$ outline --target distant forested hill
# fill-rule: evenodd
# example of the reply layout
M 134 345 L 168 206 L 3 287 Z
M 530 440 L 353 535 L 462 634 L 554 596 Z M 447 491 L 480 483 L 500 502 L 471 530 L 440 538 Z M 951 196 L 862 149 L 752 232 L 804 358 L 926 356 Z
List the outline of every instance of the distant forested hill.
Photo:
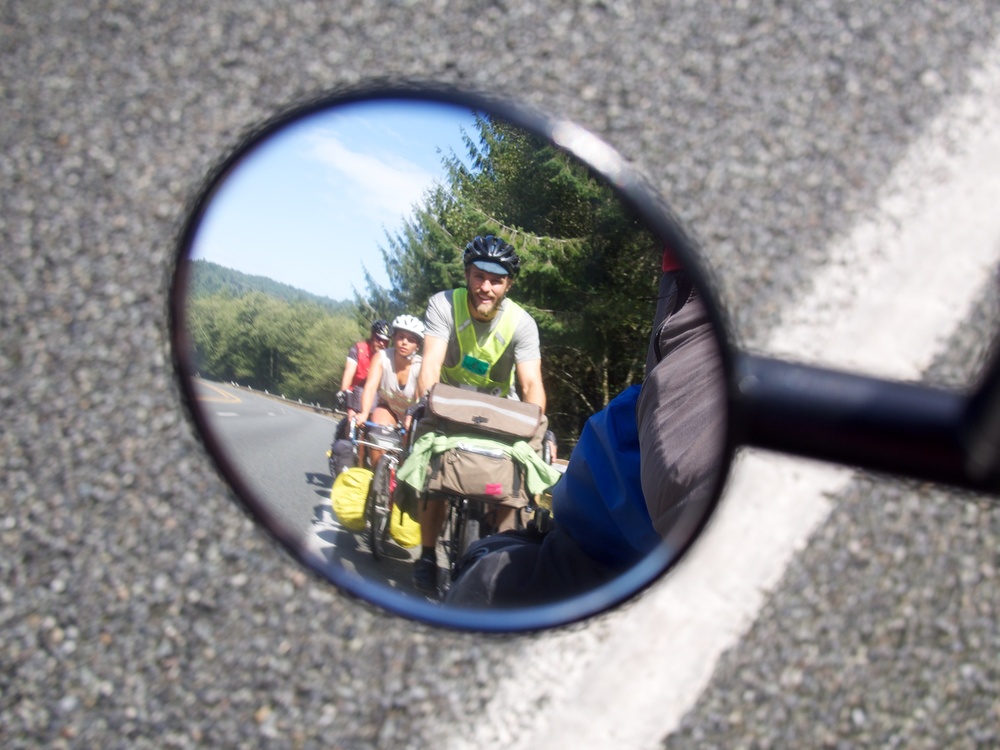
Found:
M 237 298 L 253 292 L 260 292 L 268 296 L 287 302 L 309 302 L 317 304 L 334 313 L 353 313 L 355 306 L 354 301 L 344 300 L 338 301 L 327 297 L 316 295 L 266 277 L 247 274 L 206 260 L 193 260 L 191 264 L 190 287 L 189 291 L 193 299 L 219 293 L 228 293 Z
M 211 379 L 230 381 L 305 402 L 333 406 L 339 391 L 349 346 L 366 335 L 366 327 L 358 316 L 356 303 L 317 296 L 265 277 L 253 276 L 201 260 L 191 261 L 185 313 L 186 332 L 191 348 L 191 359 L 197 372 Z

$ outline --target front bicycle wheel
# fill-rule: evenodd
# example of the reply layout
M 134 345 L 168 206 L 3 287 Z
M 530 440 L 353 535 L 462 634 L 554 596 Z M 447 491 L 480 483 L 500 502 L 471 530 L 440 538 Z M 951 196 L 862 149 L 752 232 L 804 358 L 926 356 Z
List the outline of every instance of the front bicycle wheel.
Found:
M 389 530 L 391 513 L 390 490 L 390 484 L 392 468 L 391 460 L 388 456 L 383 456 L 377 463 L 374 473 L 368 499 L 368 508 L 367 521 L 369 546 L 375 560 L 381 559 L 387 555 L 390 534 Z
M 446 532 L 439 541 L 444 548 L 447 564 L 449 582 L 457 562 L 462 553 L 463 542 L 468 521 L 468 499 L 454 497 L 448 500 L 448 514 L 446 520 Z
M 458 558 L 465 554 L 469 547 L 480 538 L 481 524 L 480 520 L 476 518 L 472 518 L 470 514 L 465 523 L 459 540 L 458 553 Z

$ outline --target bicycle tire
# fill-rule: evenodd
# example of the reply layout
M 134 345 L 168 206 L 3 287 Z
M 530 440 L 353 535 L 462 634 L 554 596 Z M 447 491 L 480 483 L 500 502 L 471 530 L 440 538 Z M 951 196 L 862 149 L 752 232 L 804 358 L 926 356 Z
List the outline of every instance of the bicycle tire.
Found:
M 391 461 L 388 456 L 383 456 L 376 465 L 368 498 L 368 512 L 367 516 L 368 538 L 370 549 L 374 558 L 379 560 L 386 556 L 389 543 L 389 532 L 391 509 L 389 490 L 390 468 Z
M 447 541 L 445 545 L 445 549 L 448 568 L 448 581 L 452 573 L 461 554 L 461 542 L 463 538 L 469 509 L 468 499 L 462 498 L 456 498 L 449 502 L 449 508 L 447 521 L 448 529 Z
M 480 539 L 481 523 L 478 519 L 472 518 L 468 518 L 465 523 L 458 541 L 458 553 L 455 561 L 463 556 L 471 544 Z

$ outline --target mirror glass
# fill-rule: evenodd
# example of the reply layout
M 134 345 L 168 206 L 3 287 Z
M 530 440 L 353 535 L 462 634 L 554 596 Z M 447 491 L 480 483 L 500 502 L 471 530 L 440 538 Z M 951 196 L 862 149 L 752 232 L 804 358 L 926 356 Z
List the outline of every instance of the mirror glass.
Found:
M 173 295 L 173 335 L 178 374 L 196 429 L 246 508 L 296 559 L 355 596 L 400 614 L 461 629 L 520 630 L 552 626 L 594 614 L 638 592 L 676 562 L 705 524 L 719 493 L 729 456 L 724 379 L 726 351 L 712 304 L 695 304 L 711 293 L 702 280 L 691 243 L 674 218 L 610 148 L 576 126 L 485 99 L 424 91 L 368 92 L 299 107 L 258 129 L 210 177 L 181 238 Z M 424 409 L 397 451 L 392 428 L 351 431 L 347 408 L 405 420 L 411 391 L 374 393 L 367 412 L 356 379 L 343 375 L 378 362 L 386 383 L 415 383 L 422 359 L 409 357 L 414 344 L 434 362 L 442 315 L 425 340 L 404 334 L 431 324 L 428 303 L 437 292 L 468 288 L 485 307 L 474 327 L 500 337 L 499 354 L 484 348 L 474 355 L 493 379 L 510 337 L 517 348 L 513 391 L 522 406 L 543 399 L 546 424 L 527 411 L 530 428 L 522 437 L 482 434 L 483 439 L 528 444 L 541 463 L 520 459 L 513 479 L 528 507 L 496 514 L 496 505 L 452 490 L 437 506 L 447 516 L 436 546 L 436 592 L 415 584 L 414 572 L 425 549 L 417 523 L 430 513 L 418 479 L 401 480 L 420 436 L 437 418 Z M 658 306 L 675 326 L 658 337 L 662 360 L 676 363 L 640 399 L 643 464 L 633 422 Z M 514 277 L 488 247 L 468 274 L 462 256 L 475 237 L 503 239 L 520 257 Z M 452 585 L 452 553 L 498 525 L 515 531 L 475 545 L 481 553 Z M 491 318 L 488 308 L 505 294 L 528 319 L 499 333 L 505 308 Z M 390 348 L 383 353 L 371 332 L 374 321 L 394 322 L 402 314 L 416 319 L 389 333 Z M 394 499 L 387 521 L 371 505 L 379 492 Z M 491 568 L 504 548 L 515 564 Z M 441 379 L 463 380 L 445 360 Z M 491 575 L 503 591 L 481 590 Z M 584 427 L 596 412 L 605 418 L 595 427 Z M 378 457 L 395 457 L 380 474 Z M 570 582 L 559 580 L 560 571 L 576 570 Z M 430 459 L 422 477 L 440 468 Z

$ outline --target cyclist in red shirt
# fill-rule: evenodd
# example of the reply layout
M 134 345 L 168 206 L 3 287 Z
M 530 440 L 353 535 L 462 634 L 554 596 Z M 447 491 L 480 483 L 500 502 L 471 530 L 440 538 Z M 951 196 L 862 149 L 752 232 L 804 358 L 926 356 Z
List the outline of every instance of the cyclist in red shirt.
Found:
M 380 351 L 386 349 L 390 341 L 390 328 L 386 320 L 373 321 L 369 338 L 352 345 L 348 352 L 340 389 L 337 395 L 338 406 L 346 411 L 349 421 L 360 409 L 361 397 L 372 359 Z

